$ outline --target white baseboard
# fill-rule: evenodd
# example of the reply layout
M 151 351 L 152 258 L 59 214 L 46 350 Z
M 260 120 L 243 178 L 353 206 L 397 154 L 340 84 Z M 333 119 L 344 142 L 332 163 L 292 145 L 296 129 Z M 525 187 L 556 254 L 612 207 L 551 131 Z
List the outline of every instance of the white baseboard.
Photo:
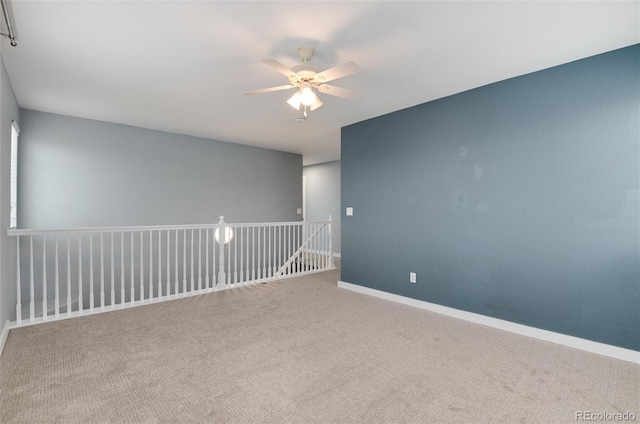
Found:
M 0 334 L 0 356 L 1 356 L 8 336 L 10 328 L 10 322 L 7 320 L 2 328 L 2 330 Z
M 550 331 L 515 323 L 508 321 L 448 307 L 428 302 L 410 298 L 338 280 L 338 287 L 392 301 L 475 323 L 558 344 L 634 363 L 640 364 L 640 352 L 589 340 Z

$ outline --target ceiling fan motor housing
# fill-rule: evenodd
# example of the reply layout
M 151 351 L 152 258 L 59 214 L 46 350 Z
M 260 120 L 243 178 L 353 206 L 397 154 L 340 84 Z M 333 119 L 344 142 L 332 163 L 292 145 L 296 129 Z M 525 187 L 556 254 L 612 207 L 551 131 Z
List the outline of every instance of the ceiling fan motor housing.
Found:
M 304 62 L 309 62 L 310 60 L 313 56 L 315 51 L 313 48 L 309 47 L 301 47 L 297 49 L 298 57 Z
M 312 82 L 317 74 L 317 69 L 310 65 L 302 64 L 304 65 L 298 65 L 291 68 L 296 74 L 289 76 L 290 84 L 298 85 L 303 82 Z

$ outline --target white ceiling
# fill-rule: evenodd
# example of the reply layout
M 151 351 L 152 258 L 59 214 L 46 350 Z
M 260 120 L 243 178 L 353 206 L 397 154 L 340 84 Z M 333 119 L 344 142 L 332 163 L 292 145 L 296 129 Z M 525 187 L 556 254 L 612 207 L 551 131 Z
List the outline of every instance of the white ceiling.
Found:
M 450 1 L 446 2 L 300 1 L 39 1 L 7 0 L 19 46 L 13 47 L 3 38 L 2 53 L 17 99 L 22 108 L 100 120 L 303 154 L 305 165 L 340 159 L 340 127 L 487 84 L 583 58 L 640 42 L 640 2 L 590 1 Z M 311 63 L 322 70 L 351 60 L 359 64 L 363 71 L 331 83 L 363 92 L 356 101 L 320 95 L 326 105 L 311 113 L 304 124 L 294 122 L 299 113 L 286 104 L 291 90 L 246 97 L 243 92 L 288 83 L 285 77 L 259 61 L 264 58 L 275 58 L 289 67 L 299 64 L 295 49 L 304 45 L 317 49 Z

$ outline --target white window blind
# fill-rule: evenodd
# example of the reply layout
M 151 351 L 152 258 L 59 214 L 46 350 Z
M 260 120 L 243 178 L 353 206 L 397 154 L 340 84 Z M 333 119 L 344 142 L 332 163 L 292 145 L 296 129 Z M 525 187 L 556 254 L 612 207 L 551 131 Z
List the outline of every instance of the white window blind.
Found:
M 10 228 L 17 228 L 17 176 L 18 154 L 18 138 L 20 130 L 16 122 L 12 120 L 11 133 L 11 154 L 10 161 L 11 159 L 10 168 Z

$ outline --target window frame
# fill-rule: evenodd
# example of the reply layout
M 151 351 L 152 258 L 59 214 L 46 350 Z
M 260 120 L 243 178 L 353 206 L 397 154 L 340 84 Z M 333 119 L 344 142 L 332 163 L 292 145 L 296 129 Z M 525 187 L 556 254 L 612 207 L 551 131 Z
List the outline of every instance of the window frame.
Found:
M 11 139 L 10 162 L 10 199 L 9 228 L 13 229 L 17 228 L 17 188 L 18 166 L 18 140 L 20 132 L 19 126 L 15 120 L 12 120 L 11 125 Z

